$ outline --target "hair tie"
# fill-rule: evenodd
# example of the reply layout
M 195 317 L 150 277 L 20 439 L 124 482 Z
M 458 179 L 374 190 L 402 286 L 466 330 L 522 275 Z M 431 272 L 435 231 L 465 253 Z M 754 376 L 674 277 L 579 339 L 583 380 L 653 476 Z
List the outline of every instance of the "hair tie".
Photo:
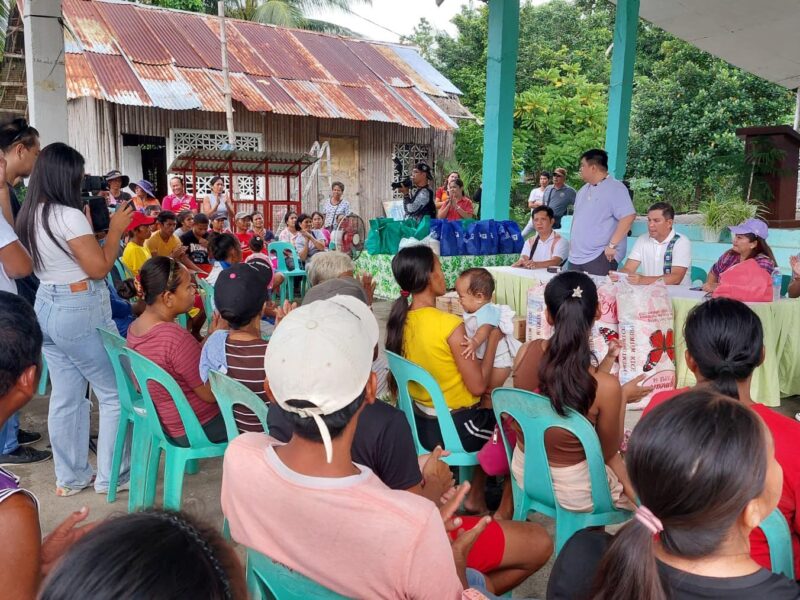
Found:
M 580 286 L 577 286 L 577 287 L 573 289 L 572 298 L 582 298 L 582 294 L 583 290 Z
M 400 295 L 405 298 L 407 298 L 410 296 L 410 292 L 406 290 L 401 290 Z
M 640 505 L 635 509 L 634 517 L 650 531 L 654 535 L 655 535 L 665 530 L 662 523 L 645 505 Z

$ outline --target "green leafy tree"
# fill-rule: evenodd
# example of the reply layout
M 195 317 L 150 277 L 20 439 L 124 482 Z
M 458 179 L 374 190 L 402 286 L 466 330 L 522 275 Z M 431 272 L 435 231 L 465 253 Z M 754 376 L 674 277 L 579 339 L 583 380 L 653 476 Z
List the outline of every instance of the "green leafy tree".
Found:
M 437 60 L 435 55 L 437 48 L 437 31 L 424 16 L 414 28 L 412 34 L 408 36 L 401 36 L 400 43 L 414 45 L 419 49 L 421 56 L 431 63 L 435 63 Z

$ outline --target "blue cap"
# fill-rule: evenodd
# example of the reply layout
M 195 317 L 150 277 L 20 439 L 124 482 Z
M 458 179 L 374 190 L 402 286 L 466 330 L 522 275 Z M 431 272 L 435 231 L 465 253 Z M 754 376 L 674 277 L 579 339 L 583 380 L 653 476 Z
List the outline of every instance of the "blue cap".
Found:
M 768 227 L 766 223 L 759 219 L 752 218 L 747 220 L 741 224 L 736 226 L 730 226 L 729 228 L 732 234 L 737 235 L 752 234 L 762 239 L 767 239 L 768 235 Z

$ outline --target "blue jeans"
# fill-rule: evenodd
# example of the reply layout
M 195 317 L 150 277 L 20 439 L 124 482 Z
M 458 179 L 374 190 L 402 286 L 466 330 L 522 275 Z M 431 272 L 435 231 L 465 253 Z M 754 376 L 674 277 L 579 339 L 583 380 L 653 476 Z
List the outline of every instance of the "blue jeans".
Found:
M 17 438 L 19 427 L 19 417 L 18 413 L 14 413 L 6 422 L 0 430 L 0 454 L 10 454 L 16 450 L 19 446 Z
M 86 282 L 89 290 L 72 292 L 69 285 L 41 284 L 37 293 L 35 311 L 43 333 L 43 353 L 48 363 L 52 386 L 49 405 L 48 428 L 54 459 L 57 486 L 79 489 L 91 484 L 93 470 L 88 460 L 89 446 L 91 401 L 85 397 L 88 380 L 99 402 L 99 432 L 97 444 L 97 475 L 94 487 L 99 492 L 107 491 L 120 412 L 120 406 L 113 369 L 96 328 L 100 327 L 116 331 L 111 315 L 109 293 L 104 280 Z M 128 463 L 123 461 L 119 483 L 127 481 Z

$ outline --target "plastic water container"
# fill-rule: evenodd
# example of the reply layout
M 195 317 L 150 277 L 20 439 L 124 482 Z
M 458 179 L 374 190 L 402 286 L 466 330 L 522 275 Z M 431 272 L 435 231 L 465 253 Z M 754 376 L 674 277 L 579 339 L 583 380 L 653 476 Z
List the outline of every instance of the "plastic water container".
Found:
M 772 273 L 773 300 L 776 301 L 780 299 L 781 295 L 782 276 L 779 269 L 777 267 Z

